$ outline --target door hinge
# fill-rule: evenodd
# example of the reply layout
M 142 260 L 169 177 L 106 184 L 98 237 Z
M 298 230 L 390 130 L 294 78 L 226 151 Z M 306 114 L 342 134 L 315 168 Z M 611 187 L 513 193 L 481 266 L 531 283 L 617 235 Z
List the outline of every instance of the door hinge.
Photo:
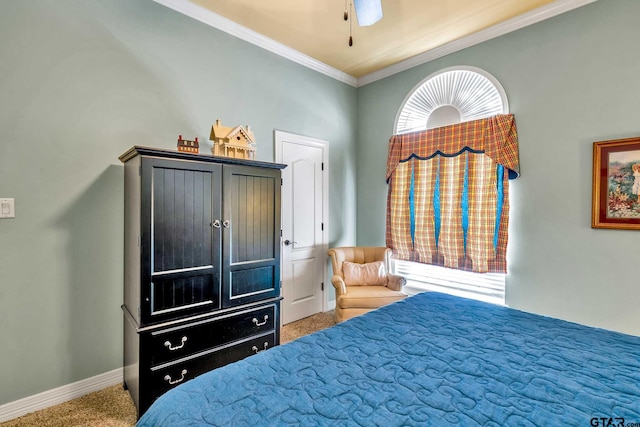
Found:
M 280 237 L 282 237 L 283 233 L 281 228 L 280 233 Z
M 324 291 L 324 282 L 322 282 L 321 285 L 321 290 Z
M 324 171 L 324 162 L 322 162 L 321 165 L 321 170 Z
M 321 223 L 321 231 L 324 231 L 324 223 Z
M 281 177 L 281 187 L 283 184 L 283 180 Z

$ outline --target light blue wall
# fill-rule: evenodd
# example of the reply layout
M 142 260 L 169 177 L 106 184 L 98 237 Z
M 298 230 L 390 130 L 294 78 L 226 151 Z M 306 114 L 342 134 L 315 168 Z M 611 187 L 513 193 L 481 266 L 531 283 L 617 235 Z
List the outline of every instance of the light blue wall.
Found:
M 386 186 L 385 181 L 385 164 L 388 145 L 397 111 L 408 92 L 424 78 L 437 70 L 454 65 L 469 65 L 482 68 L 497 78 L 505 89 L 518 126 L 522 176 L 511 183 L 511 213 L 506 303 L 513 307 L 599 327 L 640 335 L 640 278 L 640 232 L 590 228 L 592 164 L 592 145 L 594 141 L 640 136 L 640 60 L 638 55 L 640 0 L 601 0 L 590 5 L 417 67 L 358 89 L 358 166 L 357 182 L 358 194 L 357 242 L 362 245 L 384 244 Z
M 122 367 L 123 169 L 117 157 L 134 144 L 174 149 L 178 134 L 208 142 L 209 129 L 217 118 L 227 125 L 250 124 L 258 142 L 258 160 L 274 160 L 273 133 L 276 129 L 330 141 L 330 207 L 330 245 L 351 244 L 355 241 L 355 163 L 356 89 L 315 72 L 179 14 L 149 0 L 62 0 L 0 1 L 0 197 L 15 197 L 17 218 L 0 222 L 0 404 L 12 401 Z

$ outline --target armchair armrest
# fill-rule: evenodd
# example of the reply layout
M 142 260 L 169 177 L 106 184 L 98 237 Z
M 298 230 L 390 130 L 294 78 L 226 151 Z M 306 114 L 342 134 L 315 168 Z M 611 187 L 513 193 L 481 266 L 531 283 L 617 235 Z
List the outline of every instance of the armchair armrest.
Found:
M 404 277 L 396 275 L 391 274 L 387 274 L 387 287 L 392 290 L 397 291 L 402 291 L 402 290 L 406 283 L 406 279 Z
M 340 295 L 342 295 L 346 293 L 346 285 L 342 277 L 338 275 L 333 275 L 331 281 L 331 282 L 335 289 L 336 293 L 336 297 Z

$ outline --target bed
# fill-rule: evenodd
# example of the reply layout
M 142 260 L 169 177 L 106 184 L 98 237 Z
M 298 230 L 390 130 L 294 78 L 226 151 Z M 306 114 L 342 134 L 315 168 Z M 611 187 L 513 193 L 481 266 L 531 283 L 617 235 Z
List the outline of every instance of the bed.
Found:
M 417 295 L 202 375 L 162 395 L 139 420 L 138 426 L 185 426 L 190 425 L 251 426 L 271 425 L 330 426 L 472 425 L 503 426 L 561 425 L 566 426 L 623 425 L 640 422 L 640 337 L 593 328 L 477 301 L 431 292 Z

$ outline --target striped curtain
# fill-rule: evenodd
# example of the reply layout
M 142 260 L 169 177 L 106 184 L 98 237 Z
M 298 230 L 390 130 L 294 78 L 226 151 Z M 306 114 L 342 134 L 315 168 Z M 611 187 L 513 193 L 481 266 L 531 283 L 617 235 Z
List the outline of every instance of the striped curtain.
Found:
M 519 176 L 517 132 L 513 115 L 499 115 L 493 117 L 425 131 L 393 136 L 390 140 L 386 179 L 389 185 L 387 203 L 386 246 L 393 250 L 394 256 L 398 259 L 444 266 L 469 271 L 506 273 L 506 256 L 509 204 L 508 181 Z

